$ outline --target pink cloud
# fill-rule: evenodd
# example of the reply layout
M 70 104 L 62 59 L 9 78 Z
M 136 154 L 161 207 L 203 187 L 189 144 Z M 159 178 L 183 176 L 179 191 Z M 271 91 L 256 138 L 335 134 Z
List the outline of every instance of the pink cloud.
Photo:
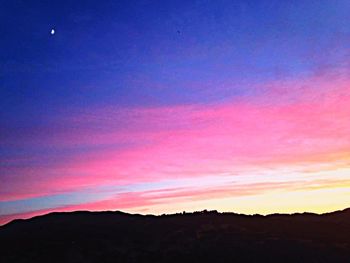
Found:
M 263 97 L 248 101 L 228 102 L 222 104 L 199 106 L 175 106 L 140 109 L 126 109 L 106 108 L 63 116 L 58 130 L 49 135 L 32 136 L 27 142 L 59 149 L 66 147 L 86 147 L 101 146 L 97 149 L 68 154 L 69 158 L 58 156 L 56 160 L 48 165 L 43 163 L 18 167 L 14 165 L 2 168 L 5 175 L 0 193 L 0 201 L 13 200 L 79 190 L 86 188 L 109 184 L 120 185 L 190 177 L 198 177 L 223 173 L 239 174 L 257 166 L 280 166 L 299 163 L 315 163 L 345 157 L 350 151 L 350 97 L 349 90 L 350 82 L 345 79 L 329 82 L 322 79 L 315 78 L 303 81 L 286 83 L 281 88 L 275 83 L 271 84 L 267 99 Z M 294 90 L 305 86 L 309 87 L 300 89 L 299 93 Z M 125 143 L 125 147 L 112 146 Z
M 4 215 L 0 215 L 0 225 L 4 224 L 16 218 L 29 218 L 34 216 L 46 214 L 52 212 L 65 212 L 81 210 L 97 211 L 110 210 L 118 210 L 144 212 L 150 212 L 151 208 L 163 205 L 174 203 L 180 204 L 188 202 L 219 199 L 231 197 L 238 197 L 254 195 L 260 195 L 266 192 L 279 191 L 288 191 L 329 189 L 342 187 L 346 187 L 350 185 L 350 180 L 324 179 L 316 179 L 308 182 L 302 181 L 275 182 L 224 185 L 212 187 L 195 187 L 167 188 L 154 190 L 127 192 L 115 195 L 109 198 L 93 202 L 55 207 L 48 209 L 42 209 L 29 212 Z M 163 211 L 164 214 L 169 211 Z

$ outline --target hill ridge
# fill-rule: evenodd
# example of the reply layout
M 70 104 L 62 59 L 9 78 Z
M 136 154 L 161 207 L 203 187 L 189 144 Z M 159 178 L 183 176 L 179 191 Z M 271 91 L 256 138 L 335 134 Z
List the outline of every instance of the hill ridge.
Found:
M 170 216 L 187 215 L 191 215 L 207 213 L 207 214 L 211 213 L 215 213 L 225 215 L 234 215 L 252 217 L 252 216 L 261 217 L 287 216 L 327 216 L 336 215 L 344 213 L 350 213 L 350 207 L 348 208 L 322 213 L 306 212 L 284 213 L 273 213 L 264 215 L 256 213 L 257 214 L 248 214 L 233 212 L 219 212 L 216 210 L 204 210 L 189 212 L 183 211 L 185 212 L 181 212 L 166 214 L 156 215 L 152 214 L 148 214 L 130 213 L 119 210 L 106 210 L 94 211 L 86 210 L 66 211 L 68 212 L 55 211 L 48 213 L 31 217 L 26 219 L 15 219 L 3 225 L 0 225 L 0 229 L 9 225 L 13 224 L 17 222 L 23 222 L 34 219 L 39 218 L 55 215 L 59 215 L 82 214 L 110 214 L 117 215 L 115 214 L 134 216 L 151 216 L 155 217 Z

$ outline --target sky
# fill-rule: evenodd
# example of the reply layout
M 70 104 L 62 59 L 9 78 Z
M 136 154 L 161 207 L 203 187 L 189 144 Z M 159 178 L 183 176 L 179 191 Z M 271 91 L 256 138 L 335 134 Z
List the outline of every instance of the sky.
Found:
M 160 214 L 207 209 L 252 214 L 308 212 L 321 213 L 350 207 L 350 26 L 350 2 L 346 0 L 322 1 L 266 1 L 34 1 L 2 0 L 0 12 L 0 225 L 18 218 L 26 218 L 55 211 L 99 210 L 120 210 L 131 213 Z

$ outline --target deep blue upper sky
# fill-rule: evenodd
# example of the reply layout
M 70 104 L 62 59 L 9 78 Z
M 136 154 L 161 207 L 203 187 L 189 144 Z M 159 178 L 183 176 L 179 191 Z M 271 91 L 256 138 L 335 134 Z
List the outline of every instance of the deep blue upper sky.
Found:
M 334 36 L 341 38 L 343 33 L 349 33 L 349 1 L 158 1 L 2 1 L 0 12 L 0 78 L 2 118 L 23 118 L 27 120 L 33 115 L 52 114 L 59 108 L 68 105 L 82 107 L 97 104 L 109 104 L 127 106 L 180 104 L 192 102 L 203 103 L 222 100 L 227 97 L 247 95 L 258 91 L 243 85 L 248 78 L 251 86 L 254 81 L 258 83 L 267 79 L 287 77 L 314 69 L 321 63 L 330 63 L 338 56 L 322 54 L 323 50 L 334 44 Z M 55 28 L 57 34 L 50 36 L 51 28 Z

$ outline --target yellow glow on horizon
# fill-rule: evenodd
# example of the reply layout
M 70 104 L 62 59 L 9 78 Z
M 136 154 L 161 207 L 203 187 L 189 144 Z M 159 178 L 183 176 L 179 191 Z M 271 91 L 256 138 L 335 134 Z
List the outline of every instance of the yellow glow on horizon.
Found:
M 327 169 L 322 171 L 301 173 L 298 177 L 306 180 L 291 187 L 266 189 L 255 194 L 237 195 L 234 191 L 230 193 L 226 192 L 216 197 L 211 196 L 198 198 L 184 197 L 168 198 L 157 203 L 151 206 L 128 209 L 129 212 L 158 214 L 169 213 L 175 213 L 185 211 L 216 210 L 223 212 L 232 212 L 248 214 L 255 214 L 288 213 L 306 212 L 323 213 L 344 209 L 350 206 L 350 168 L 342 166 L 338 169 L 332 166 L 332 169 Z M 316 180 L 311 180 L 313 176 Z M 269 179 L 274 178 L 268 176 Z

